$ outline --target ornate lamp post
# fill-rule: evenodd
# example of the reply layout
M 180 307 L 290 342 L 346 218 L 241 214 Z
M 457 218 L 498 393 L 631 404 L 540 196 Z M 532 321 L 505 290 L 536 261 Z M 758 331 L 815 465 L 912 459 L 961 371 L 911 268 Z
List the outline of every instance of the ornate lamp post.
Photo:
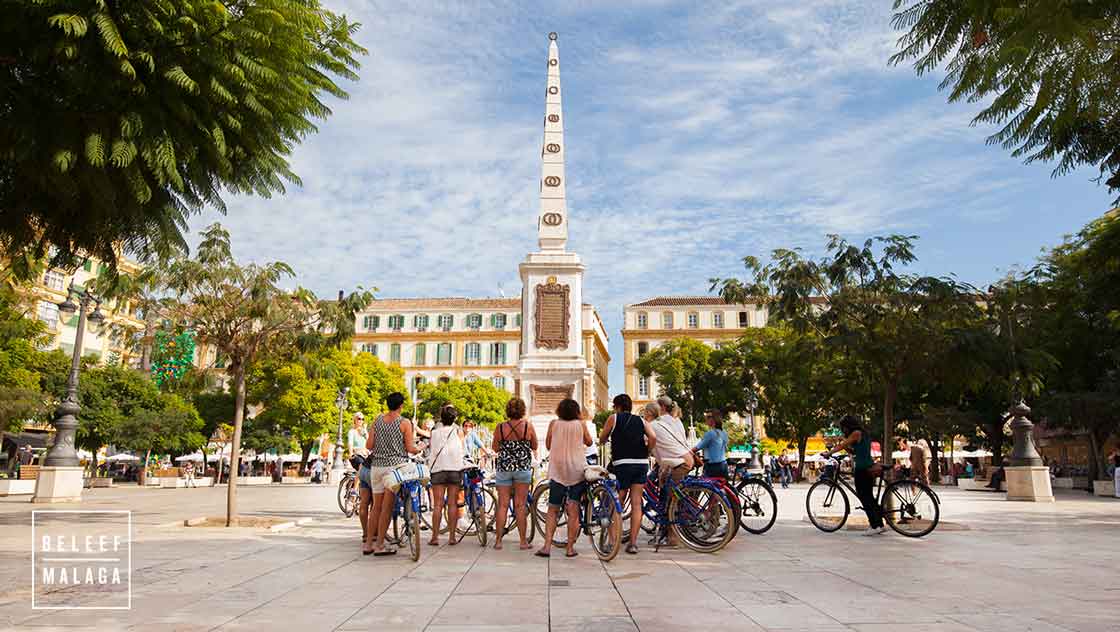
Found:
M 764 468 L 760 458 L 759 449 L 758 433 L 756 425 L 755 411 L 757 406 L 757 397 L 752 393 L 748 400 L 748 405 L 750 413 L 751 445 L 751 460 L 749 470 L 760 470 Z
M 78 397 L 79 375 L 85 329 L 88 321 L 91 332 L 105 320 L 100 310 L 101 299 L 87 290 L 78 288 L 71 282 L 66 300 L 58 304 L 60 313 L 67 315 L 79 314 L 66 395 L 58 407 L 52 424 L 56 430 L 54 441 L 44 460 L 37 483 L 34 502 L 60 502 L 80 500 L 82 485 L 82 474 L 78 456 L 75 450 L 75 437 L 80 409 Z
M 336 446 L 334 452 L 334 459 L 332 465 L 332 470 L 340 471 L 344 469 L 342 439 L 342 429 L 344 412 L 348 407 L 348 397 L 349 387 L 346 387 L 339 391 L 335 404 L 339 409 L 338 422 L 338 426 Z M 336 480 L 333 476 L 331 480 Z

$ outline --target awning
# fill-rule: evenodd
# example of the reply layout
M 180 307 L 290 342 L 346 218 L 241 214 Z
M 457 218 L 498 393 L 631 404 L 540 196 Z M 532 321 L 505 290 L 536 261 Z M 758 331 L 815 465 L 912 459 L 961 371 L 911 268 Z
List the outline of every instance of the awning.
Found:
M 25 446 L 29 446 L 34 449 L 44 449 L 50 446 L 51 442 L 51 433 L 45 432 L 29 432 L 28 431 L 15 433 L 7 432 L 3 433 L 3 441 L 12 443 L 18 448 Z

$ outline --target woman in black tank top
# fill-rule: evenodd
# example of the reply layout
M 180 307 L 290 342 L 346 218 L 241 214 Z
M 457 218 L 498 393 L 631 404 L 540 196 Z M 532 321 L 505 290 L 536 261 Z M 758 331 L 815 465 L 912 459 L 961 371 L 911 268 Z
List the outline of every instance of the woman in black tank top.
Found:
M 614 398 L 614 414 L 607 419 L 599 438 L 600 445 L 609 438 L 611 446 L 611 458 L 610 469 L 618 480 L 620 500 L 624 502 L 628 496 L 636 503 L 641 503 L 642 489 L 646 482 L 649 470 L 649 455 L 656 442 L 655 435 L 647 420 L 631 413 L 632 401 L 628 395 L 622 394 Z M 639 533 L 642 512 L 631 510 L 631 534 Z M 626 553 L 637 554 L 636 538 L 632 538 L 626 549 Z

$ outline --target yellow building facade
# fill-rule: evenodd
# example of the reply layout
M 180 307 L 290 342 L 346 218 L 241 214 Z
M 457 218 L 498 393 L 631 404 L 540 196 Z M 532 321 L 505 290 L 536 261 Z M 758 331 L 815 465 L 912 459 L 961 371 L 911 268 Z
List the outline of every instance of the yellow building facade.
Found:
M 414 393 L 420 384 L 456 379 L 465 381 L 488 380 L 496 387 L 513 394 L 519 392 L 518 363 L 521 353 L 522 306 L 520 298 L 401 298 L 375 300 L 356 315 L 353 351 L 371 353 L 386 363 L 399 366 L 404 370 L 407 387 Z M 582 342 L 589 375 L 588 396 L 581 404 L 593 411 L 609 408 L 607 334 L 592 305 L 584 304 Z

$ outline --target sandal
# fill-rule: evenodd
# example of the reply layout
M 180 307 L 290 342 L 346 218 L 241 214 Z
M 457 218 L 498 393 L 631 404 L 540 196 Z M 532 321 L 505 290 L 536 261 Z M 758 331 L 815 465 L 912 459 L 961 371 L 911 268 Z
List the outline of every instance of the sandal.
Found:
M 565 553 L 565 557 L 569 558 L 573 558 L 579 556 L 578 552 L 572 551 L 571 552 L 567 552 Z
M 631 543 L 626 547 L 625 552 L 628 554 L 638 554 L 639 550 L 635 544 Z
M 373 552 L 373 556 L 391 556 L 397 553 L 396 549 L 382 549 L 384 550 Z
M 548 552 L 541 550 L 539 550 L 535 552 L 535 556 L 545 558 L 549 558 L 550 556 L 550 552 Z

